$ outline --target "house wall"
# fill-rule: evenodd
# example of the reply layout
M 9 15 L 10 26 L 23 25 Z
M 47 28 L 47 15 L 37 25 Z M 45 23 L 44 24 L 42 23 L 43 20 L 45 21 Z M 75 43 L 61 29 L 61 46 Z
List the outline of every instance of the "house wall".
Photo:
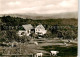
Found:
M 32 30 L 27 30 L 29 31 L 19 31 L 18 34 L 20 36 L 24 36 L 24 35 L 28 36 L 32 33 L 30 31 Z M 23 33 L 25 34 L 22 34 Z
M 21 36 L 25 35 L 25 32 L 26 31 L 20 31 L 17 33 L 20 37 Z M 20 34 L 23 33 L 24 33 L 24 34 Z
M 44 29 L 39 29 L 35 28 L 35 34 L 39 34 L 38 33 L 45 35 L 44 34 L 48 31 Z
M 29 30 L 25 32 L 26 36 L 29 36 L 31 34 L 31 30 Z

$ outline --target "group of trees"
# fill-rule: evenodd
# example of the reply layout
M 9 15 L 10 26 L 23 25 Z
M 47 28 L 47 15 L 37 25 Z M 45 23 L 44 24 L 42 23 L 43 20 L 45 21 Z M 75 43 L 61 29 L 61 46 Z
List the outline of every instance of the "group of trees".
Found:
M 73 39 L 77 38 L 77 32 L 78 34 L 77 29 L 77 27 L 67 26 L 65 27 L 64 25 L 63 27 L 59 25 L 60 26 L 57 25 L 55 25 L 51 27 L 50 30 L 54 36 L 55 33 L 56 35 L 56 37 L 67 39 L 69 39 L 73 38 Z
M 20 26 L 24 24 L 29 24 L 29 23 L 35 26 L 36 25 L 40 23 L 44 25 L 52 26 L 53 25 L 70 25 L 77 26 L 77 24 L 78 20 L 73 18 L 74 19 L 51 19 L 39 20 L 40 19 L 36 20 L 25 18 L 27 19 L 25 19 L 17 17 L 5 16 L 4 16 L 0 18 L 3 23 L 5 23 L 5 24 L 10 26 L 10 25 L 14 26 L 18 26 L 19 25 Z
M 2 22 L 9 26 L 20 26 L 24 24 L 28 24 L 26 23 L 30 20 L 29 19 L 25 19 L 17 17 L 5 16 L 4 15 L 1 19 Z

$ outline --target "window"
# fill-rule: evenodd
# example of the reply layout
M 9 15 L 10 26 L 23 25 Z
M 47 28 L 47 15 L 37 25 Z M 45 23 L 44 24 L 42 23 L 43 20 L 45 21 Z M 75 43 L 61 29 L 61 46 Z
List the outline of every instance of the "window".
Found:
M 22 32 L 21 35 L 24 35 L 24 32 Z

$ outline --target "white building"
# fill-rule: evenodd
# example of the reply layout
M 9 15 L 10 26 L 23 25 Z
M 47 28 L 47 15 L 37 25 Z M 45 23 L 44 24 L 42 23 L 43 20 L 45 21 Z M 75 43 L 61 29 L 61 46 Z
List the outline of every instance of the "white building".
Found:
M 39 25 L 34 29 L 32 25 L 30 24 L 26 24 L 28 25 L 22 25 L 25 30 L 20 30 L 18 31 L 18 35 L 21 36 L 25 35 L 28 36 L 32 33 L 33 33 L 32 30 L 34 30 L 34 33 L 39 35 L 43 35 L 46 34 L 47 30 L 45 30 L 44 26 L 41 24 Z
M 25 30 L 19 30 L 18 35 L 21 36 L 25 35 L 28 36 L 31 34 L 31 29 L 33 29 L 33 26 L 30 24 L 26 24 L 28 25 L 22 25 Z
M 35 34 L 43 35 L 46 34 L 47 30 L 45 30 L 44 26 L 42 24 L 38 25 L 35 29 Z

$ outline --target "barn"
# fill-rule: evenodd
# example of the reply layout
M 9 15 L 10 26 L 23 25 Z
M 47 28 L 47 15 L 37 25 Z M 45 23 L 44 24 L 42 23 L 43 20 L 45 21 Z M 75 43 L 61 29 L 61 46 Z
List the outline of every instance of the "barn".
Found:
M 22 25 L 25 30 L 19 30 L 18 33 L 19 36 L 23 36 L 24 35 L 29 36 L 31 34 L 31 30 L 35 28 L 30 24 L 25 24 L 27 25 Z

